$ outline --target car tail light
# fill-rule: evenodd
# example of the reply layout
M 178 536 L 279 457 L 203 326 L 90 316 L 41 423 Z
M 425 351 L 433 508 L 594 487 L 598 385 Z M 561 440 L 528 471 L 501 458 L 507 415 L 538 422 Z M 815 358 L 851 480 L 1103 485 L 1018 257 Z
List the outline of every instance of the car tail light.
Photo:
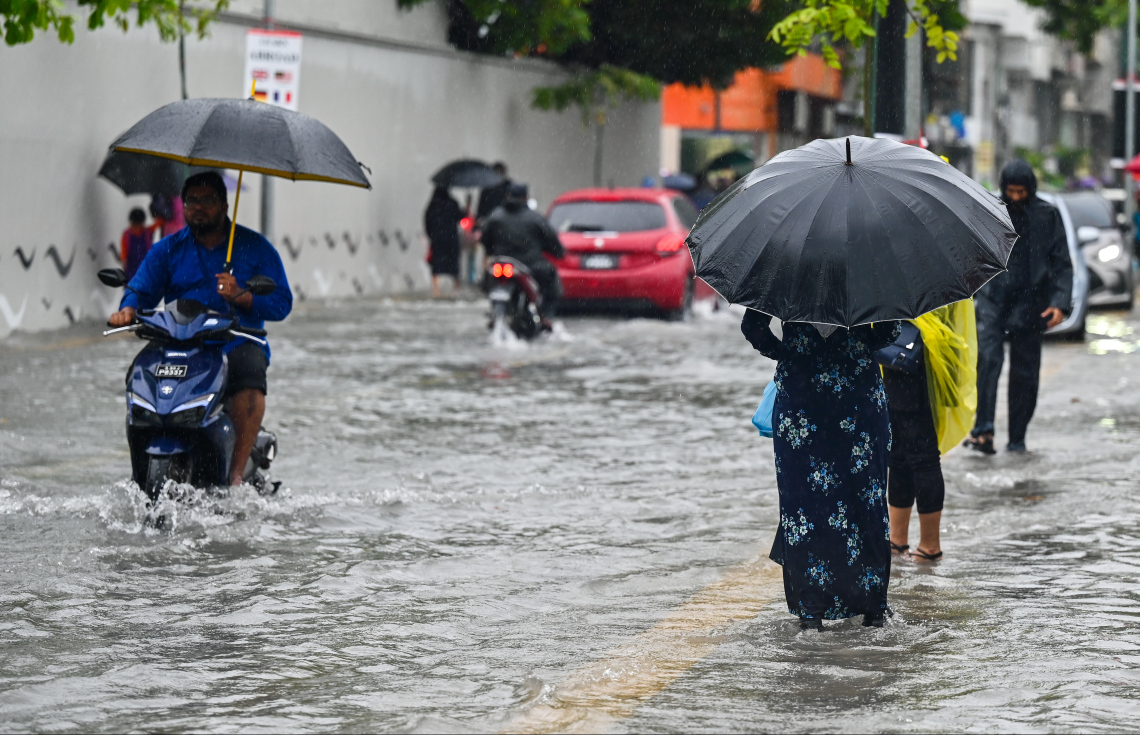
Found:
M 676 254 L 683 247 L 685 240 L 684 236 L 676 234 L 668 234 L 656 243 L 656 248 L 659 254 L 663 256 L 671 256 Z

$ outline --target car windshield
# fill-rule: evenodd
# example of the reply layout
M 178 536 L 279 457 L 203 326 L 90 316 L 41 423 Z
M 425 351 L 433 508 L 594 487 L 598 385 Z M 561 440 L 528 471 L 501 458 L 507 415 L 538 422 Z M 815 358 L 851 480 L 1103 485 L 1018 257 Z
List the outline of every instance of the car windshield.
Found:
M 577 201 L 558 204 L 550 212 L 549 221 L 557 231 L 598 232 L 603 231 L 624 233 L 662 229 L 666 226 L 666 217 L 664 209 L 658 204 L 652 202 L 634 201 Z
M 1101 196 L 1093 194 L 1063 197 L 1074 227 L 1091 226 L 1104 229 L 1114 227 L 1111 204 Z

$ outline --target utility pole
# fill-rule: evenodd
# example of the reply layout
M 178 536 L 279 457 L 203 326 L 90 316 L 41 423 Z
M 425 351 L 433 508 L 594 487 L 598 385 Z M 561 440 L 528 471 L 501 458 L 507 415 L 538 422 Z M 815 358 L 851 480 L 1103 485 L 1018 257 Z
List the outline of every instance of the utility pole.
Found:
M 272 243 L 274 239 L 273 225 L 274 221 L 274 196 L 273 177 L 263 174 L 261 186 L 261 215 L 260 226 L 261 234 Z M 275 13 L 275 0 L 264 0 L 264 16 L 263 21 L 265 29 L 270 30 L 275 27 L 274 19 Z
M 179 32 L 179 63 L 181 87 L 181 97 L 184 101 L 188 98 L 186 71 L 186 59 L 185 32 L 180 27 Z M 179 5 L 179 19 L 181 23 L 184 16 L 184 0 L 180 0 Z
M 1125 147 L 1125 164 L 1129 164 L 1136 153 L 1136 142 L 1135 137 L 1136 123 L 1135 83 L 1137 60 L 1137 0 L 1129 0 L 1127 30 L 1127 62 L 1125 90 L 1126 94 Z M 1132 218 L 1136 210 L 1135 199 L 1135 180 L 1129 172 L 1124 172 L 1126 197 L 1124 210 L 1128 226 L 1132 226 Z

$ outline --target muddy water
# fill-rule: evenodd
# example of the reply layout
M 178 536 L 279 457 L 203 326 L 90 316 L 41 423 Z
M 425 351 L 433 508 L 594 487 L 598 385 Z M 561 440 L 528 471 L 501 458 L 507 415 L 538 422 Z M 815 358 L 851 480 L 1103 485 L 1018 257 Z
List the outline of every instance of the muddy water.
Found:
M 489 340 L 478 303 L 370 302 L 304 306 L 273 332 L 268 424 L 280 437 L 278 497 L 239 491 L 224 499 L 203 494 L 176 505 L 172 530 L 149 528 L 139 493 L 128 483 L 121 379 L 137 341 L 93 338 L 95 327 L 10 339 L 0 348 L 0 729 L 4 730 L 483 731 L 508 728 L 537 704 L 558 701 L 560 683 L 577 670 L 621 650 L 735 565 L 765 551 L 774 533 L 776 502 L 770 447 L 747 423 L 774 366 L 747 346 L 729 314 L 704 314 L 684 325 L 645 320 L 568 319 L 556 337 L 529 346 Z M 942 564 L 896 564 L 890 587 L 896 615 L 882 631 L 835 623 L 823 634 L 801 634 L 778 596 L 757 600 L 759 615 L 718 627 L 698 662 L 658 692 L 631 692 L 622 716 L 604 722 L 612 731 L 961 730 L 1121 730 L 1135 726 L 1140 675 L 1140 505 L 1136 501 L 1140 423 L 1135 318 L 1105 313 L 1090 321 L 1090 343 L 1047 347 L 1041 400 L 1026 456 L 950 454 Z M 610 673 L 622 698 L 620 667 Z

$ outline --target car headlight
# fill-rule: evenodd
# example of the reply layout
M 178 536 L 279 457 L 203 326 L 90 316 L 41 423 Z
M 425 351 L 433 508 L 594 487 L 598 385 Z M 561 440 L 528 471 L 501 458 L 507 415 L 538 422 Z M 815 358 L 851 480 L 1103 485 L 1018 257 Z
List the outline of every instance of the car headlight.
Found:
M 1122 251 L 1121 246 L 1114 244 L 1101 248 L 1097 254 L 1098 261 L 1105 263 L 1115 260 L 1121 255 Z

